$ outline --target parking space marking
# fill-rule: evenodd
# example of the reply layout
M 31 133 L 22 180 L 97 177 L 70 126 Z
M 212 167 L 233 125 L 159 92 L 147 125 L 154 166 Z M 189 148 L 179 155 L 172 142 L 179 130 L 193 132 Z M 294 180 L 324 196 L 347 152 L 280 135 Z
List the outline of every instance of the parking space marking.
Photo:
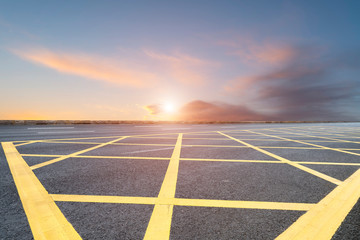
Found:
M 81 154 L 87 152 L 94 150 L 99 148 L 121 140 L 126 138 L 126 136 L 104 143 L 100 144 L 96 146 L 79 151 L 71 154 L 56 158 L 56 159 L 51 160 L 41 163 L 34 165 L 31 168 L 32 170 L 45 166 L 61 161 L 67 159 Z
M 25 145 L 32 144 L 40 141 L 35 140 L 34 141 L 30 141 L 23 143 L 13 145 L 16 147 Z
M 339 139 L 326 137 L 320 136 L 314 136 L 309 134 L 301 133 L 295 133 L 293 134 L 309 137 L 313 137 L 325 139 L 332 140 L 336 142 L 342 142 L 353 143 L 360 144 L 360 142 L 358 142 L 346 140 Z M 279 131 L 282 132 L 284 131 Z
M 159 240 L 164 239 L 169 239 L 172 218 L 173 208 L 174 205 L 170 204 L 156 204 L 150 219 L 145 235 L 144 239 L 155 239 Z M 174 150 L 169 163 L 168 168 L 166 173 L 158 196 L 159 200 L 166 199 L 171 199 L 175 197 L 177 179 L 182 140 L 183 134 L 179 133 L 177 141 Z
M 145 239 L 169 239 L 174 206 L 213 207 L 224 208 L 242 208 L 272 210 L 303 211 L 307 212 L 277 238 L 280 239 L 330 239 L 343 220 L 360 197 L 360 169 L 344 182 L 306 167 L 302 165 L 306 165 L 360 166 L 360 163 L 325 162 L 291 161 L 264 150 L 265 148 L 331 150 L 360 156 L 360 153 L 352 153 L 345 150 L 360 150 L 349 148 L 332 148 L 310 143 L 308 142 L 330 142 L 360 143 L 353 141 L 339 139 L 342 131 L 345 134 L 353 134 L 359 129 L 343 128 L 336 129 L 336 132 L 322 132 L 320 136 L 314 136 L 304 133 L 304 127 L 290 127 L 285 128 L 269 128 L 249 130 L 227 130 L 219 132 L 214 131 L 191 133 L 167 133 L 143 135 L 57 139 L 50 139 L 19 141 L 13 148 L 41 187 L 44 188 L 31 170 L 37 168 L 43 164 L 47 165 L 70 158 L 109 159 L 141 159 L 170 161 L 158 197 L 144 197 L 122 196 L 49 194 L 43 189 L 56 207 L 53 211 L 60 214 L 70 226 L 77 236 L 81 238 L 67 221 L 54 202 L 80 202 L 103 203 L 136 204 L 154 205 L 154 209 L 145 234 Z M 338 186 L 317 204 L 309 203 L 268 202 L 248 201 L 204 199 L 197 199 L 175 198 L 175 194 L 180 161 L 199 161 L 249 163 L 288 164 L 328 181 Z M 180 158 L 181 147 L 238 148 L 251 148 L 278 160 L 216 159 L 192 158 Z M 170 146 L 166 149 L 174 149 L 171 157 L 104 156 L 86 156 L 81 154 L 106 145 L 153 146 Z M 19 154 L 15 147 L 35 143 L 35 142 L 78 144 L 93 144 L 93 147 L 67 155 L 33 154 Z M 182 145 L 182 139 L 207 140 L 228 140 L 223 142 L 227 144 L 233 140 L 245 145 L 244 146 L 228 145 Z M 177 139 L 176 144 L 169 144 L 125 143 L 115 143 L 125 138 L 140 139 Z M 244 141 L 260 141 L 279 142 L 280 146 L 284 142 L 295 142 L 310 146 L 300 147 L 256 146 Z M 21 157 L 51 157 L 55 159 L 29 167 Z M 104 143 L 81 142 L 82 139 L 100 139 L 103 138 L 111 138 L 115 140 Z M 308 140 L 294 140 L 296 134 L 310 139 Z M 257 132 L 262 130 L 275 132 L 273 135 Z M 198 137 L 183 137 L 187 135 L 204 135 L 204 138 Z M 355 136 L 343 135 L 343 138 L 360 138 Z M 220 134 L 227 138 L 216 138 L 214 134 Z M 268 138 L 251 138 L 255 136 L 263 136 Z M 151 151 L 165 150 L 164 148 L 150 150 Z M 310 138 L 321 138 L 325 140 L 316 140 Z M 235 133 L 229 136 L 224 132 Z M 144 150 L 139 152 L 148 152 L 149 150 Z M 312 132 L 315 128 L 307 130 Z M 336 134 L 339 137 L 333 138 Z M 171 134 L 175 138 L 169 137 Z M 73 140 L 68 142 L 65 140 Z
M 311 203 L 302 203 L 280 202 L 251 201 L 222 200 L 206 199 L 198 199 L 176 198 L 165 198 L 143 197 L 112 196 L 86 195 L 55 194 L 50 194 L 54 201 L 65 202 L 77 202 L 100 203 L 107 203 L 130 204 L 144 204 L 153 205 L 157 204 L 166 205 L 187 206 L 200 207 L 234 208 L 251 209 L 277 210 L 300 211 L 308 211 L 317 204 Z
M 20 155 L 13 144 L 10 142 L 3 142 L 2 145 L 12 175 L 18 192 L 25 212 L 32 232 L 35 239 L 67 239 L 71 240 L 82 239 L 79 235 L 67 220 L 43 186 Z
M 256 132 L 248 130 L 245 131 L 247 131 L 260 134 L 260 135 L 269 136 L 276 138 L 282 139 L 290 141 L 299 143 L 316 147 L 321 148 L 328 150 L 331 150 L 336 151 L 353 155 L 360 156 L 360 153 L 356 153 L 343 150 L 336 148 L 332 148 L 319 145 L 305 142 L 299 140 L 295 140 L 281 137 L 273 135 L 263 134 L 265 133 Z
M 315 206 L 302 216 L 286 230 L 282 234 L 278 236 L 277 240 L 281 240 L 296 239 L 300 240 L 305 239 L 331 239 L 340 225 L 347 215 L 349 213 L 360 197 L 360 169 L 359 169 L 339 186 L 337 187 Z
M 318 177 L 330 182 L 336 185 L 338 185 L 342 183 L 343 182 L 339 180 L 322 173 L 314 170 L 310 168 L 304 166 L 300 164 L 296 163 L 284 158 L 267 151 L 258 147 L 252 145 L 243 141 L 239 140 L 221 132 L 218 133 L 221 134 L 235 141 L 237 141 L 254 149 L 267 155 L 286 163 L 292 166 L 302 170 L 311 174 Z

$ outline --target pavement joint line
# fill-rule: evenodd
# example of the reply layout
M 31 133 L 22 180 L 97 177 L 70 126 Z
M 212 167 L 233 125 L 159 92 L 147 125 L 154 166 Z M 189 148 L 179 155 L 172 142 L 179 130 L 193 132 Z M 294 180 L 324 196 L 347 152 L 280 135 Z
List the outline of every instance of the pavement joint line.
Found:
M 248 130 L 246 130 L 255 133 L 257 133 L 261 135 L 268 136 L 272 136 L 276 138 L 283 139 L 294 142 L 301 143 L 306 145 L 315 146 L 313 147 L 323 148 L 323 149 L 335 151 L 349 154 L 353 155 L 360 156 L 360 153 L 356 153 L 343 150 L 336 148 L 332 148 L 320 145 L 304 142 L 297 140 L 289 139 L 277 136 L 271 135 L 266 134 L 252 131 Z
M 252 201 L 226 200 L 204 199 L 171 198 L 167 198 L 145 197 L 117 196 L 95 195 L 81 195 L 59 194 L 50 194 L 54 201 L 61 202 L 76 202 L 99 203 L 133 204 L 164 205 L 190 206 L 201 207 L 231 208 L 241 208 L 254 209 L 275 210 L 300 211 L 308 211 L 317 204 L 311 203 L 303 203 L 281 202 Z
M 286 163 L 276 160 L 255 160 L 233 159 L 214 159 L 194 158 L 180 158 L 180 161 L 200 161 L 223 162 L 233 162 L 256 163 L 269 163 L 282 164 L 286 164 Z M 80 156 L 74 156 L 74 158 L 83 158 L 114 159 L 132 159 L 157 160 L 170 160 L 170 158 L 162 157 L 153 157 L 131 156 L 94 156 L 82 155 Z M 300 164 L 321 165 L 329 165 L 356 166 L 360 166 L 360 163 L 356 163 L 334 162 L 320 162 L 298 161 L 294 161 L 292 162 Z M 30 154 L 20 154 L 21 156 L 38 157 L 56 157 L 67 156 L 65 155 L 52 155 Z
M 2 145 L 12 175 L 30 226 L 34 239 L 38 240 L 65 239 L 74 240 L 82 238 L 80 236 L 64 216 L 51 197 L 16 149 L 12 142 L 3 142 Z
M 154 239 L 159 240 L 165 239 L 169 239 L 172 219 L 173 210 L 174 204 L 155 204 L 149 223 L 146 230 L 144 240 Z M 177 178 L 179 167 L 180 156 L 183 133 L 180 133 L 173 151 L 173 153 L 169 162 L 168 168 L 163 181 L 158 197 L 157 201 L 164 199 L 171 199 L 175 197 Z
M 341 184 L 337 187 L 312 208 L 302 216 L 286 230 L 275 239 L 279 240 L 298 239 L 298 240 L 307 239 L 331 239 L 334 234 L 360 197 L 360 169 L 359 169 Z
M 342 183 L 343 182 L 339 180 L 322 173 L 314 170 L 310 168 L 304 166 L 300 164 L 296 163 L 284 158 L 279 156 L 260 148 L 250 144 L 237 139 L 225 134 L 221 132 L 218 133 L 226 136 L 235 141 L 237 141 L 254 149 L 267 155 L 286 163 L 290 165 L 306 172 L 313 175 L 318 177 L 322 179 L 332 183 L 336 185 L 338 185 Z
M 126 136 L 125 136 L 114 140 L 91 147 L 74 153 L 56 158 L 48 161 L 31 166 L 30 168 L 33 170 L 49 165 L 75 156 L 97 149 L 101 147 L 103 147 L 117 141 L 119 141 L 126 138 Z

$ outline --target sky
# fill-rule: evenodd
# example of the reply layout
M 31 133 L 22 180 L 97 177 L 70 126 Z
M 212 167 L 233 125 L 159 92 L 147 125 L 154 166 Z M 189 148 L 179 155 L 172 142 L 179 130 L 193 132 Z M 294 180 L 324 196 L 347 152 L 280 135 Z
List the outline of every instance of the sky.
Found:
M 166 120 L 189 121 L 360 121 L 360 1 L 277 1 L 258 0 L 228 1 L 195 0 L 169 1 L 120 1 L 101 1 L 5 0 L 0 2 L 0 120 Z

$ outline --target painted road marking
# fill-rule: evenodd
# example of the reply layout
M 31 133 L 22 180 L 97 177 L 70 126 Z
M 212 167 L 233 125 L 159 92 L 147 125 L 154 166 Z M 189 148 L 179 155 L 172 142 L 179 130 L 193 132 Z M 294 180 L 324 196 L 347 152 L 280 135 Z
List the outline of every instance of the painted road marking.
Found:
M 252 145 L 245 142 L 232 137 L 221 132 L 218 133 L 221 134 L 235 141 L 237 141 L 254 149 L 267 155 L 279 160 L 288 164 L 304 171 L 311 174 L 330 182 L 336 185 L 338 185 L 342 183 L 343 182 L 339 180 L 319 172 L 312 169 L 299 164 L 279 156 L 267 151 L 260 148 Z
M 155 204 L 154 209 L 147 228 L 144 239 L 148 240 L 157 239 L 155 240 L 169 239 L 173 210 L 173 204 L 163 204 Z M 175 196 L 176 187 L 178 171 L 179 167 L 179 162 L 181 149 L 182 139 L 183 134 L 180 133 L 177 140 L 172 156 L 169 163 L 167 171 L 165 175 L 164 180 L 159 193 L 158 198 L 160 201 L 164 199 L 173 199 Z
M 39 141 L 34 140 L 36 141 L 31 141 L 19 144 L 14 145 L 17 146 L 15 147 L 20 146 L 32 144 L 37 142 Z
M 319 145 L 305 142 L 299 140 L 295 140 L 281 137 L 277 136 L 271 135 L 266 134 L 252 131 L 248 130 L 245 130 L 254 133 L 256 133 L 260 135 L 269 136 L 276 138 L 282 139 L 290 141 L 299 143 L 316 147 L 321 148 L 328 150 L 331 150 L 336 151 L 353 155 L 360 156 L 360 153 L 356 153 L 343 150 L 341 150 L 336 148 L 332 148 Z
M 126 138 L 127 137 L 122 137 L 105 143 L 100 144 L 96 146 L 79 151 L 71 154 L 56 158 L 56 159 L 51 160 L 41 163 L 34 165 L 31 168 L 32 170 L 45 166 L 61 161 L 67 159 L 81 154 L 87 152 L 94 150 L 99 148 L 121 140 Z
M 217 162 L 215 161 L 222 162 L 232 162 L 255 163 L 266 163 L 283 164 L 287 164 L 287 163 L 276 160 L 256 160 L 234 159 L 215 159 L 195 158 L 180 158 L 181 161 L 206 161 Z M 153 157 L 131 156 L 96 156 L 82 155 L 80 156 L 73 156 L 73 158 L 89 158 L 94 159 L 92 158 L 105 159 L 145 159 L 154 160 L 170 160 L 170 158 L 162 157 Z M 352 166 L 360 166 L 360 163 L 354 163 L 332 162 L 319 162 L 299 161 L 292 161 L 295 163 L 307 165 L 329 165 Z M 21 156 L 30 157 L 59 157 L 68 156 L 66 155 L 59 155 L 37 154 L 21 154 Z
M 206 207 L 231 208 L 256 209 L 277 210 L 308 211 L 317 204 L 310 203 L 268 202 L 262 201 L 245 201 L 223 200 L 201 199 L 170 198 L 137 197 L 119 196 L 110 196 L 88 195 L 81 195 L 59 194 L 50 194 L 54 201 L 67 202 L 80 202 L 103 203 L 133 204 L 144 204 L 153 205 L 157 204 L 168 205 L 187 206 Z
M 107 202 L 137 204 L 151 204 L 157 206 L 168 206 L 167 210 L 163 207 L 159 207 L 157 212 L 159 216 L 155 216 L 155 206 L 152 217 L 156 223 L 156 217 L 160 222 L 162 217 L 167 220 L 161 225 L 153 224 L 153 228 L 157 229 L 162 237 L 168 235 L 163 239 L 169 239 L 172 215 L 172 210 L 174 205 L 185 206 L 212 207 L 244 208 L 265 209 L 310 211 L 302 216 L 310 215 L 309 213 L 312 212 L 314 218 L 310 217 L 305 218 L 311 224 L 296 223 L 300 221 L 304 222 L 302 217 L 294 224 L 301 227 L 290 227 L 289 230 L 284 232 L 294 232 L 294 230 L 301 232 L 299 236 L 307 236 L 306 234 L 312 234 L 313 225 L 318 228 L 317 219 L 331 219 L 334 217 L 326 215 L 329 209 L 335 208 L 334 212 L 335 220 L 330 223 L 325 223 L 325 226 L 319 226 L 323 229 L 319 233 L 321 237 L 324 230 L 329 236 L 329 240 L 341 223 L 340 218 L 344 219 L 352 207 L 355 203 L 351 202 L 341 203 L 334 203 L 330 195 L 342 186 L 349 186 L 337 194 L 333 194 L 334 199 L 343 200 L 339 196 L 346 196 L 360 188 L 359 177 L 353 177 L 355 174 L 350 178 L 357 178 L 358 183 L 347 184 L 349 178 L 342 183 L 331 193 L 317 204 L 295 203 L 282 203 L 243 201 L 215 200 L 201 199 L 189 199 L 175 198 L 175 193 L 178 167 L 179 161 L 211 161 L 263 163 L 286 164 L 290 164 L 285 161 L 255 160 L 218 159 L 178 158 L 174 157 L 176 147 L 175 146 L 172 158 L 172 167 L 169 166 L 161 189 L 170 189 L 174 191 L 174 195 L 172 197 L 165 194 L 163 197 L 158 196 L 157 198 L 138 197 L 106 196 L 70 195 L 61 195 L 57 194 L 49 195 L 56 201 L 60 201 L 99 202 Z M 171 158 L 145 157 L 109 156 L 80 156 L 76 155 L 75 158 L 106 158 L 133 159 L 168 160 Z M 360 163 L 323 162 L 315 162 L 289 161 L 300 166 L 303 164 L 335 165 L 360 166 Z M 31 156 L 44 157 L 46 156 L 59 158 L 68 156 L 70 155 L 51 155 L 29 154 L 22 154 L 22 156 Z M 345 150 L 341 148 L 329 148 L 318 145 L 315 147 L 301 147 L 297 149 L 318 149 Z M 91 137 L 87 138 L 81 138 L 59 139 L 62 140 L 72 140 L 106 138 L 116 138 L 114 137 Z M 170 169 L 176 169 L 176 174 L 172 174 L 171 180 L 165 181 L 167 175 Z M 234 147 L 243 147 L 258 148 L 262 150 L 267 146 L 254 146 L 249 143 L 245 146 L 231 146 Z M 34 141 L 47 142 L 52 140 L 28 140 L 27 142 L 21 141 L 15 141 L 21 144 L 29 144 Z M 275 136 L 267 135 L 273 138 L 279 138 L 272 141 L 295 141 L 297 140 L 288 139 Z M 188 146 L 219 147 L 227 146 L 223 145 L 190 145 Z M 138 135 L 137 136 L 169 135 L 169 133 L 164 134 Z M 326 204 L 322 204 L 324 208 L 323 210 L 319 204 L 328 199 L 330 199 Z M 127 145 L 126 143 L 111 143 L 109 142 L 104 144 Z M 337 206 L 341 206 L 346 205 L 346 211 L 342 210 Z M 335 230 L 331 232 L 328 231 L 328 224 L 332 226 L 330 228 Z M 323 239 L 316 236 L 315 238 L 311 237 L 309 239 Z M 182 146 L 187 146 L 180 143 L 179 154 Z M 165 187 L 165 182 L 169 182 L 168 187 Z M 156 236 L 148 239 L 158 239 Z M 253 132 L 254 134 L 261 135 L 261 133 Z M 228 140 L 234 140 L 237 138 L 225 139 Z M 265 139 L 252 139 L 262 141 Z M 292 239 L 284 237 L 279 239 Z M 179 141 L 180 134 L 178 137 L 177 146 Z M 150 220 L 147 232 L 150 228 Z M 136 145 L 148 145 L 146 144 L 135 144 Z M 172 145 L 160 145 L 163 146 L 174 146 Z M 314 141 L 312 140 L 301 140 L 304 141 Z M 95 143 L 100 145 L 105 143 Z M 331 141 L 321 141 L 324 142 L 333 142 Z M 249 130 L 240 130 L 246 132 Z M 169 210 L 171 207 L 171 215 Z M 338 225 L 335 229 L 334 225 Z M 177 160 L 177 167 L 175 163 Z M 269 148 L 273 148 L 271 145 Z
M 278 236 L 277 240 L 281 240 L 296 239 L 300 240 L 307 239 L 327 240 L 332 238 L 338 228 L 347 215 L 349 213 L 360 197 L 360 169 L 359 169 L 339 186 L 337 187 L 315 206 L 302 216 L 286 230 L 282 234 Z
M 335 142 L 344 142 L 353 143 L 360 144 L 360 142 L 358 142 L 346 140 L 339 139 L 326 137 L 320 136 L 314 136 L 309 134 L 301 133 L 295 133 L 293 134 L 309 137 L 320 138 L 324 139 L 333 140 Z M 282 132 L 284 131 L 279 131 Z
M 15 147 L 11 142 L 3 142 L 2 145 L 16 186 L 33 235 L 36 240 L 40 239 L 47 240 L 67 239 L 71 240 L 82 239 L 72 226 L 66 219 L 51 197 L 23 159 L 18 152 Z

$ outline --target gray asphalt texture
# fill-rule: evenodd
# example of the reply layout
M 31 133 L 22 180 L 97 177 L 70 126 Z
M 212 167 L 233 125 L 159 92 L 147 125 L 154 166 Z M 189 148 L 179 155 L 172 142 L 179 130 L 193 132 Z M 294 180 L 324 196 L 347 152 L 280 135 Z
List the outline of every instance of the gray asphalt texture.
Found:
M 152 159 L 87 158 L 83 157 L 71 158 L 34 170 L 35 174 L 50 194 L 72 194 L 157 197 L 165 175 L 169 161 L 162 158 L 170 158 L 179 132 L 184 133 L 180 158 L 252 160 L 277 160 L 267 155 L 246 147 L 241 143 L 231 140 L 227 140 L 215 131 L 252 130 L 296 140 L 311 140 L 311 143 L 334 148 L 360 149 L 360 144 L 321 142 L 326 139 L 307 137 L 277 132 L 267 132 L 261 129 L 278 129 L 295 127 L 303 130 L 309 128 L 318 129 L 312 135 L 337 138 L 337 135 L 325 135 L 327 131 L 345 130 L 349 128 L 360 127 L 360 123 L 321 123 L 303 124 L 231 124 L 133 125 L 129 124 L 117 125 L 56 125 L 0 126 L 0 141 L 22 141 L 46 139 L 68 139 L 57 143 L 35 143 L 17 147 L 20 154 L 36 154 L 67 155 L 96 145 L 90 143 L 104 143 L 121 136 L 152 135 L 145 138 L 128 138 L 80 155 L 92 156 L 155 157 Z M 311 203 L 317 203 L 337 186 L 331 183 L 286 164 L 280 163 L 251 163 L 204 161 L 195 161 L 185 159 L 180 161 L 176 193 L 176 197 L 183 198 Z M 173 215 L 170 239 L 273 239 L 285 230 L 305 212 L 299 211 L 215 208 L 183 206 L 175 206 Z M 83 239 L 143 239 L 154 205 L 63 202 L 56 202 L 59 208 Z M 0 147 L 0 201 L 0 239 L 32 239 L 32 235 L 2 149 Z M 335 162 L 360 163 L 360 157 L 323 149 L 281 149 L 272 147 L 312 147 L 304 144 L 285 141 L 269 141 L 269 137 L 242 132 L 228 132 L 227 134 L 270 152 L 293 161 L 305 162 Z M 332 239 L 360 239 L 360 203 L 358 201 Z M 357 170 L 359 166 L 303 165 L 343 181 Z M 55 158 L 23 156 L 29 167 Z M 360 135 L 349 132 L 344 139 L 351 141 L 359 141 Z M 165 144 L 155 146 L 123 145 L 123 143 L 138 144 Z M 83 139 L 74 140 L 69 138 L 89 138 L 92 137 L 115 137 L 113 138 Z M 206 147 L 197 145 L 215 145 L 219 147 Z M 348 150 L 359 154 L 359 150 Z M 69 143 L 76 141 L 82 144 Z

